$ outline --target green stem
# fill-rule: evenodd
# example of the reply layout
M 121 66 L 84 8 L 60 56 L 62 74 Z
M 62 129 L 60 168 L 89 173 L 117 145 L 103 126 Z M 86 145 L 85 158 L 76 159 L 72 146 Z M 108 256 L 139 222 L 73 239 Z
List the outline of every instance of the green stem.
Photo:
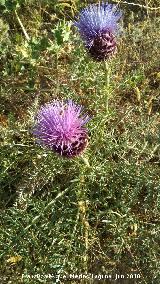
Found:
M 83 232 L 83 239 L 85 247 L 85 251 L 82 257 L 83 257 L 83 265 L 85 273 L 87 273 L 88 267 L 88 257 L 89 239 L 89 224 L 87 218 L 87 204 L 85 188 L 84 189 L 85 178 L 83 174 L 81 176 L 80 188 L 78 193 L 77 191 L 78 210 L 81 222 L 81 224 Z
M 110 71 L 111 73 L 110 67 L 107 61 L 105 61 L 105 79 L 106 85 L 105 83 L 106 91 L 106 109 L 108 114 L 109 104 L 109 95 L 110 91 L 109 93 L 110 81 Z
M 81 158 L 86 166 L 89 168 L 90 166 L 89 162 L 87 158 L 83 156 L 81 156 Z
M 83 268 L 85 273 L 89 272 L 88 271 L 88 259 L 89 239 L 89 234 L 90 226 L 88 220 L 88 215 L 87 211 L 88 211 L 87 193 L 87 189 L 86 185 L 87 179 L 88 174 L 87 173 L 90 167 L 89 162 L 88 164 L 88 159 L 82 156 L 81 157 L 82 159 L 85 164 L 86 165 L 80 165 L 79 171 L 80 169 L 79 180 L 79 186 L 76 192 L 77 200 L 78 212 L 80 223 L 81 230 L 82 234 L 82 238 L 83 246 L 85 246 L 85 250 L 82 255 L 82 268 Z

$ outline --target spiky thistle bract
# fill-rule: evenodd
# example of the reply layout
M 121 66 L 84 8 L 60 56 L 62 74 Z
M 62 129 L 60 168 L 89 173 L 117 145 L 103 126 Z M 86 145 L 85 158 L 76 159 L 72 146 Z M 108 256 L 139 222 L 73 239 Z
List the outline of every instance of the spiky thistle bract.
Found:
M 80 155 L 85 149 L 88 143 L 88 132 L 84 125 L 91 119 L 88 115 L 82 113 L 82 106 L 77 105 L 71 100 L 65 101 L 67 102 L 55 100 L 50 103 L 48 103 L 41 107 L 37 114 L 34 128 L 33 133 L 36 138 L 37 142 L 46 147 L 65 157 L 71 158 Z
M 74 24 L 78 29 L 81 36 L 85 43 L 87 49 L 90 54 L 95 60 L 100 61 L 105 60 L 115 53 L 117 44 L 116 39 L 117 34 L 118 36 L 119 28 L 119 24 L 118 22 L 122 15 L 122 13 L 117 7 L 117 5 L 113 4 L 103 3 L 105 2 L 100 2 L 97 4 L 92 4 L 82 10 L 79 15 L 79 18 Z

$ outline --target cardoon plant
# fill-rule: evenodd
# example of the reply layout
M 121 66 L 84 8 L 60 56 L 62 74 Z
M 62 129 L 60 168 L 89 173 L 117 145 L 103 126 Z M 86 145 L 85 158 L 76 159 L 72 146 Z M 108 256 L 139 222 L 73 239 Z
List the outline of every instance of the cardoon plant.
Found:
M 85 8 L 80 12 L 79 18 L 74 24 L 78 29 L 81 36 L 85 43 L 87 49 L 90 54 L 94 59 L 98 61 L 102 61 L 107 59 L 116 52 L 116 36 L 119 31 L 119 27 L 118 22 L 122 15 L 121 11 L 117 9 L 117 5 L 113 4 L 104 3 L 104 2 L 97 4 L 92 4 Z
M 33 133 L 37 140 L 37 142 L 46 147 L 65 157 L 71 158 L 80 155 L 85 149 L 88 143 L 88 137 L 87 130 L 84 126 L 88 121 L 90 119 L 88 115 L 82 114 L 82 106 L 76 105 L 71 99 L 66 102 L 56 100 L 43 106 L 42 106 L 37 115 Z

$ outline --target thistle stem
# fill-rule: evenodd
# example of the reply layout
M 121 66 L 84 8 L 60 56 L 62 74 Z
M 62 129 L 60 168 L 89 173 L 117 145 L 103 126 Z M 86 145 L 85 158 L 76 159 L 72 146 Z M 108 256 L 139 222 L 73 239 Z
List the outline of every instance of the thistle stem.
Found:
M 89 234 L 90 226 L 88 220 L 88 211 L 87 192 L 86 181 L 88 168 L 86 166 L 82 165 L 81 165 L 80 169 L 79 180 L 79 187 L 77 191 L 76 190 L 77 200 L 78 214 L 80 222 L 80 224 L 82 235 L 82 244 L 85 249 L 82 254 L 83 268 L 84 272 L 87 273 L 88 267 L 88 258 L 89 240 Z
M 105 66 L 105 85 L 106 89 L 105 87 L 106 91 L 106 108 L 108 114 L 109 104 L 109 94 L 110 80 L 110 67 L 107 61 L 106 60 L 104 64 Z
M 89 225 L 86 214 L 87 208 L 86 202 L 86 198 L 87 197 L 83 196 L 83 200 L 81 200 L 78 202 L 78 206 L 80 215 L 81 222 L 83 229 L 83 235 L 85 246 L 85 252 L 83 256 L 84 265 L 85 273 L 87 273 L 88 261 L 88 256 L 89 240 Z
M 90 167 L 90 166 L 89 162 L 87 158 L 83 156 L 81 156 L 81 158 L 86 166 L 89 167 Z

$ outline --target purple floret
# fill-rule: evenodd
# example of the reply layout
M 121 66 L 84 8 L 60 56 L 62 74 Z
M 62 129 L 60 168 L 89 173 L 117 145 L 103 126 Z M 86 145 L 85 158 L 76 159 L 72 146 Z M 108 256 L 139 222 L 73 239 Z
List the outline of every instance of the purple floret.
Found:
M 103 49 L 103 55 L 101 54 L 99 59 L 99 54 L 97 54 L 97 60 L 103 60 L 103 57 L 108 57 L 109 53 L 113 53 L 113 48 L 115 51 L 115 36 L 118 34 L 119 30 L 119 26 L 118 22 L 122 15 L 121 11 L 117 9 L 117 5 L 113 4 L 104 3 L 104 2 L 100 3 L 96 4 L 92 4 L 85 8 L 80 12 L 79 18 L 74 24 L 78 29 L 81 36 L 84 41 L 86 46 L 88 49 L 96 47 L 96 54 L 97 52 L 97 41 L 99 45 L 99 52 L 101 53 L 101 46 Z M 112 51 L 108 50 L 108 41 L 109 43 L 109 48 L 112 44 Z M 95 52 L 91 52 L 94 54 L 90 54 L 96 59 Z M 106 56 L 104 53 L 104 48 L 106 51 Z M 96 43 L 94 42 L 95 40 L 96 38 Z
M 87 130 L 84 126 L 90 119 L 88 115 L 81 115 L 82 107 L 77 105 L 71 100 L 65 102 L 56 100 L 52 102 L 41 107 L 37 115 L 36 120 L 35 126 L 33 132 L 34 136 L 37 138 L 37 142 L 44 146 L 45 146 L 53 150 L 63 156 L 69 157 L 73 157 L 81 154 L 86 147 L 88 143 L 88 137 Z

